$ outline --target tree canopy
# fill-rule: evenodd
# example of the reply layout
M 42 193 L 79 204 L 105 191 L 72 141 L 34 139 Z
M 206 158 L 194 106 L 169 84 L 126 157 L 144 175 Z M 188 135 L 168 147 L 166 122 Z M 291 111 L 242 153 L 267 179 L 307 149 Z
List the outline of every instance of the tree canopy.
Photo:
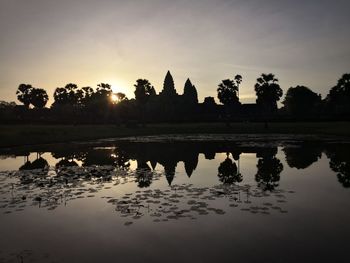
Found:
M 47 103 L 49 99 L 47 92 L 44 89 L 34 88 L 31 93 L 31 104 L 36 108 L 44 108 Z
M 217 94 L 218 98 L 221 103 L 225 105 L 229 105 L 238 104 L 239 100 L 238 96 L 239 86 L 242 81 L 242 79 L 241 75 L 236 75 L 234 79 L 233 80 L 229 79 L 222 80 L 222 82 L 218 85 Z
M 26 108 L 30 108 L 29 107 L 31 103 L 31 93 L 33 89 L 33 87 L 29 84 L 20 84 L 16 92 L 17 98 L 21 103 L 23 103 Z
M 61 105 L 65 105 L 69 104 L 72 105 L 76 105 L 79 101 L 79 95 L 81 95 L 82 94 L 76 91 L 78 91 L 78 87 L 76 84 L 70 83 L 66 85 L 64 86 L 66 87 L 60 87 L 56 88 L 53 96 L 54 96 L 55 105 L 56 104 Z
M 348 74 L 343 74 L 343 75 L 338 81 L 337 85 L 331 88 L 330 91 L 325 100 L 328 107 L 332 112 L 337 114 L 340 113 L 340 114 L 345 113 L 350 113 L 350 73 L 346 73 Z
M 257 83 L 255 85 L 255 90 L 257 98 L 256 102 L 259 105 L 267 112 L 270 113 L 277 111 L 277 101 L 279 101 L 283 94 L 283 92 L 278 83 L 278 79 L 272 74 L 271 73 L 269 74 L 263 74 L 257 79 Z
M 135 93 L 134 91 L 136 102 L 143 105 L 144 104 L 148 101 L 150 97 L 156 95 L 155 89 L 147 79 L 138 79 L 136 82 L 135 86 L 134 84 L 135 89 Z
M 297 86 L 289 88 L 284 99 L 283 103 L 287 112 L 292 115 L 299 116 L 297 117 L 303 116 L 307 116 L 317 112 L 317 108 L 321 105 L 321 95 L 318 94 L 312 91 L 308 88 L 304 86 Z
M 47 92 L 43 89 L 31 87 L 33 86 L 29 84 L 20 84 L 16 92 L 18 100 L 23 103 L 26 108 L 30 108 L 29 107 L 31 103 L 35 108 L 44 108 L 47 103 L 49 99 Z

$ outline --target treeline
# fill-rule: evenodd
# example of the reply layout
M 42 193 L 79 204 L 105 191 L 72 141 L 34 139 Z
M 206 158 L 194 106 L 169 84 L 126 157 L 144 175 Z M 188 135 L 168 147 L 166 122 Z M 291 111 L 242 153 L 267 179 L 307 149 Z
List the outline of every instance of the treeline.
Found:
M 303 86 L 292 87 L 288 89 L 282 103 L 283 107 L 279 108 L 277 102 L 281 100 L 283 93 L 278 80 L 273 74 L 262 74 L 255 83 L 256 104 L 242 104 L 239 100 L 239 89 L 242 82 L 242 76 L 237 75 L 232 79 L 225 79 L 218 84 L 216 96 L 221 104 L 216 104 L 214 97 L 206 97 L 203 103 L 198 103 L 197 91 L 188 78 L 185 84 L 183 95 L 177 95 L 171 74 L 168 72 L 164 82 L 163 91 L 157 94 L 151 83 L 145 79 L 138 79 L 134 87 L 135 98 L 129 99 L 122 93 L 113 93 L 110 85 L 105 83 L 98 84 L 96 88 L 88 87 L 79 87 L 75 84 L 71 83 L 55 89 L 53 96 L 54 101 L 49 108 L 45 107 L 50 99 L 45 89 L 36 88 L 29 84 L 20 84 L 16 92 L 17 98 L 23 105 L 16 105 L 16 103 L 0 102 L 0 120 L 4 123 L 115 123 L 127 123 L 169 121 L 229 121 L 252 120 L 256 121 L 279 120 L 348 120 L 350 116 L 350 74 L 344 74 L 335 86 L 330 89 L 328 94 L 323 100 L 320 94 L 313 92 L 310 88 Z

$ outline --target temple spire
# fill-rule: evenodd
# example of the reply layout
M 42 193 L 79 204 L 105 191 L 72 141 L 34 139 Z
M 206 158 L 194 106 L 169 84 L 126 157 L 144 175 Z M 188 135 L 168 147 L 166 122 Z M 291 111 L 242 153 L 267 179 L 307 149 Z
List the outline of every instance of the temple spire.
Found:
M 184 88 L 184 93 L 183 93 L 185 100 L 189 103 L 198 103 L 198 96 L 197 91 L 194 85 L 193 86 L 189 78 L 186 81 Z
M 168 70 L 164 80 L 163 88 L 162 95 L 175 95 L 177 94 L 175 88 L 173 78 L 169 70 Z

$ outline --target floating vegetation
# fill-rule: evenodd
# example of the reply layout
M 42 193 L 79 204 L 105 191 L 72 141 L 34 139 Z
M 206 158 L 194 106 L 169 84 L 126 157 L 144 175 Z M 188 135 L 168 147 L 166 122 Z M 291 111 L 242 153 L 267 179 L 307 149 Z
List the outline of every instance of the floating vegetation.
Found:
M 71 166 L 66 167 L 30 170 L 24 170 L 12 172 L 0 172 L 0 209 L 5 214 L 22 211 L 28 206 L 35 206 L 49 210 L 53 210 L 60 206 L 66 206 L 68 202 L 78 199 L 97 198 L 97 193 L 105 189 L 110 189 L 114 186 L 127 183 L 136 183 L 140 189 L 131 193 L 127 193 L 120 197 L 116 198 L 112 196 L 101 196 L 109 203 L 115 205 L 115 209 L 122 218 L 126 218 L 125 226 L 130 226 L 133 222 L 146 216 L 151 218 L 155 222 L 164 222 L 185 218 L 193 220 L 200 216 L 213 214 L 218 215 L 224 215 L 230 210 L 235 209 L 256 214 L 267 215 L 274 212 L 287 213 L 286 206 L 286 194 L 295 193 L 291 191 L 275 190 L 266 192 L 257 186 L 228 184 L 219 185 L 211 187 L 196 187 L 192 184 L 173 185 L 165 189 L 155 189 L 143 188 L 148 180 L 158 180 L 162 175 L 147 168 L 143 169 L 139 168 L 134 171 L 119 169 L 112 166 L 93 166 L 85 167 Z M 140 176 L 144 176 L 140 186 Z
M 219 185 L 212 187 L 196 187 L 191 184 L 172 185 L 170 189 L 162 190 L 158 189 L 150 190 L 138 191 L 133 194 L 127 194 L 127 196 L 122 196 L 119 200 L 115 198 L 109 200 L 108 202 L 112 203 L 116 206 L 115 210 L 123 217 L 127 218 L 125 225 L 130 225 L 132 222 L 146 216 L 153 218 L 153 222 L 162 222 L 170 220 L 178 220 L 184 218 L 195 219 L 199 216 L 211 214 L 223 215 L 227 212 L 227 208 L 237 208 L 241 211 L 245 211 L 254 214 L 258 214 L 267 215 L 274 212 L 283 213 L 287 213 L 284 207 L 270 203 L 274 201 L 278 203 L 285 202 L 286 194 L 290 194 L 290 191 L 276 190 L 267 193 L 262 192 L 260 188 L 247 185 Z M 275 198 L 285 198 L 282 200 Z
M 112 166 L 94 166 L 84 167 L 73 166 L 69 167 L 63 167 L 56 169 L 50 168 L 49 170 L 45 169 L 10 171 L 0 172 L 0 211 L 6 214 L 23 211 L 26 206 L 36 206 L 53 210 L 59 206 L 66 205 L 70 201 L 77 199 L 88 198 L 93 198 L 100 191 L 104 189 L 109 189 L 116 185 L 136 182 L 142 173 L 142 168 L 135 172 L 116 168 Z M 151 172 L 147 170 L 147 178 L 151 178 L 153 181 L 159 179 L 160 175 L 155 172 Z

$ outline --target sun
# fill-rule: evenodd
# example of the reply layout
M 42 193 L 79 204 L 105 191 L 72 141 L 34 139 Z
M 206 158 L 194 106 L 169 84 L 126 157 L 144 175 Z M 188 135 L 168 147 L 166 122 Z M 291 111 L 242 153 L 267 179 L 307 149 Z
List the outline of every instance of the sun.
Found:
M 116 94 L 112 94 L 111 97 L 111 101 L 114 103 L 118 102 L 118 96 Z

